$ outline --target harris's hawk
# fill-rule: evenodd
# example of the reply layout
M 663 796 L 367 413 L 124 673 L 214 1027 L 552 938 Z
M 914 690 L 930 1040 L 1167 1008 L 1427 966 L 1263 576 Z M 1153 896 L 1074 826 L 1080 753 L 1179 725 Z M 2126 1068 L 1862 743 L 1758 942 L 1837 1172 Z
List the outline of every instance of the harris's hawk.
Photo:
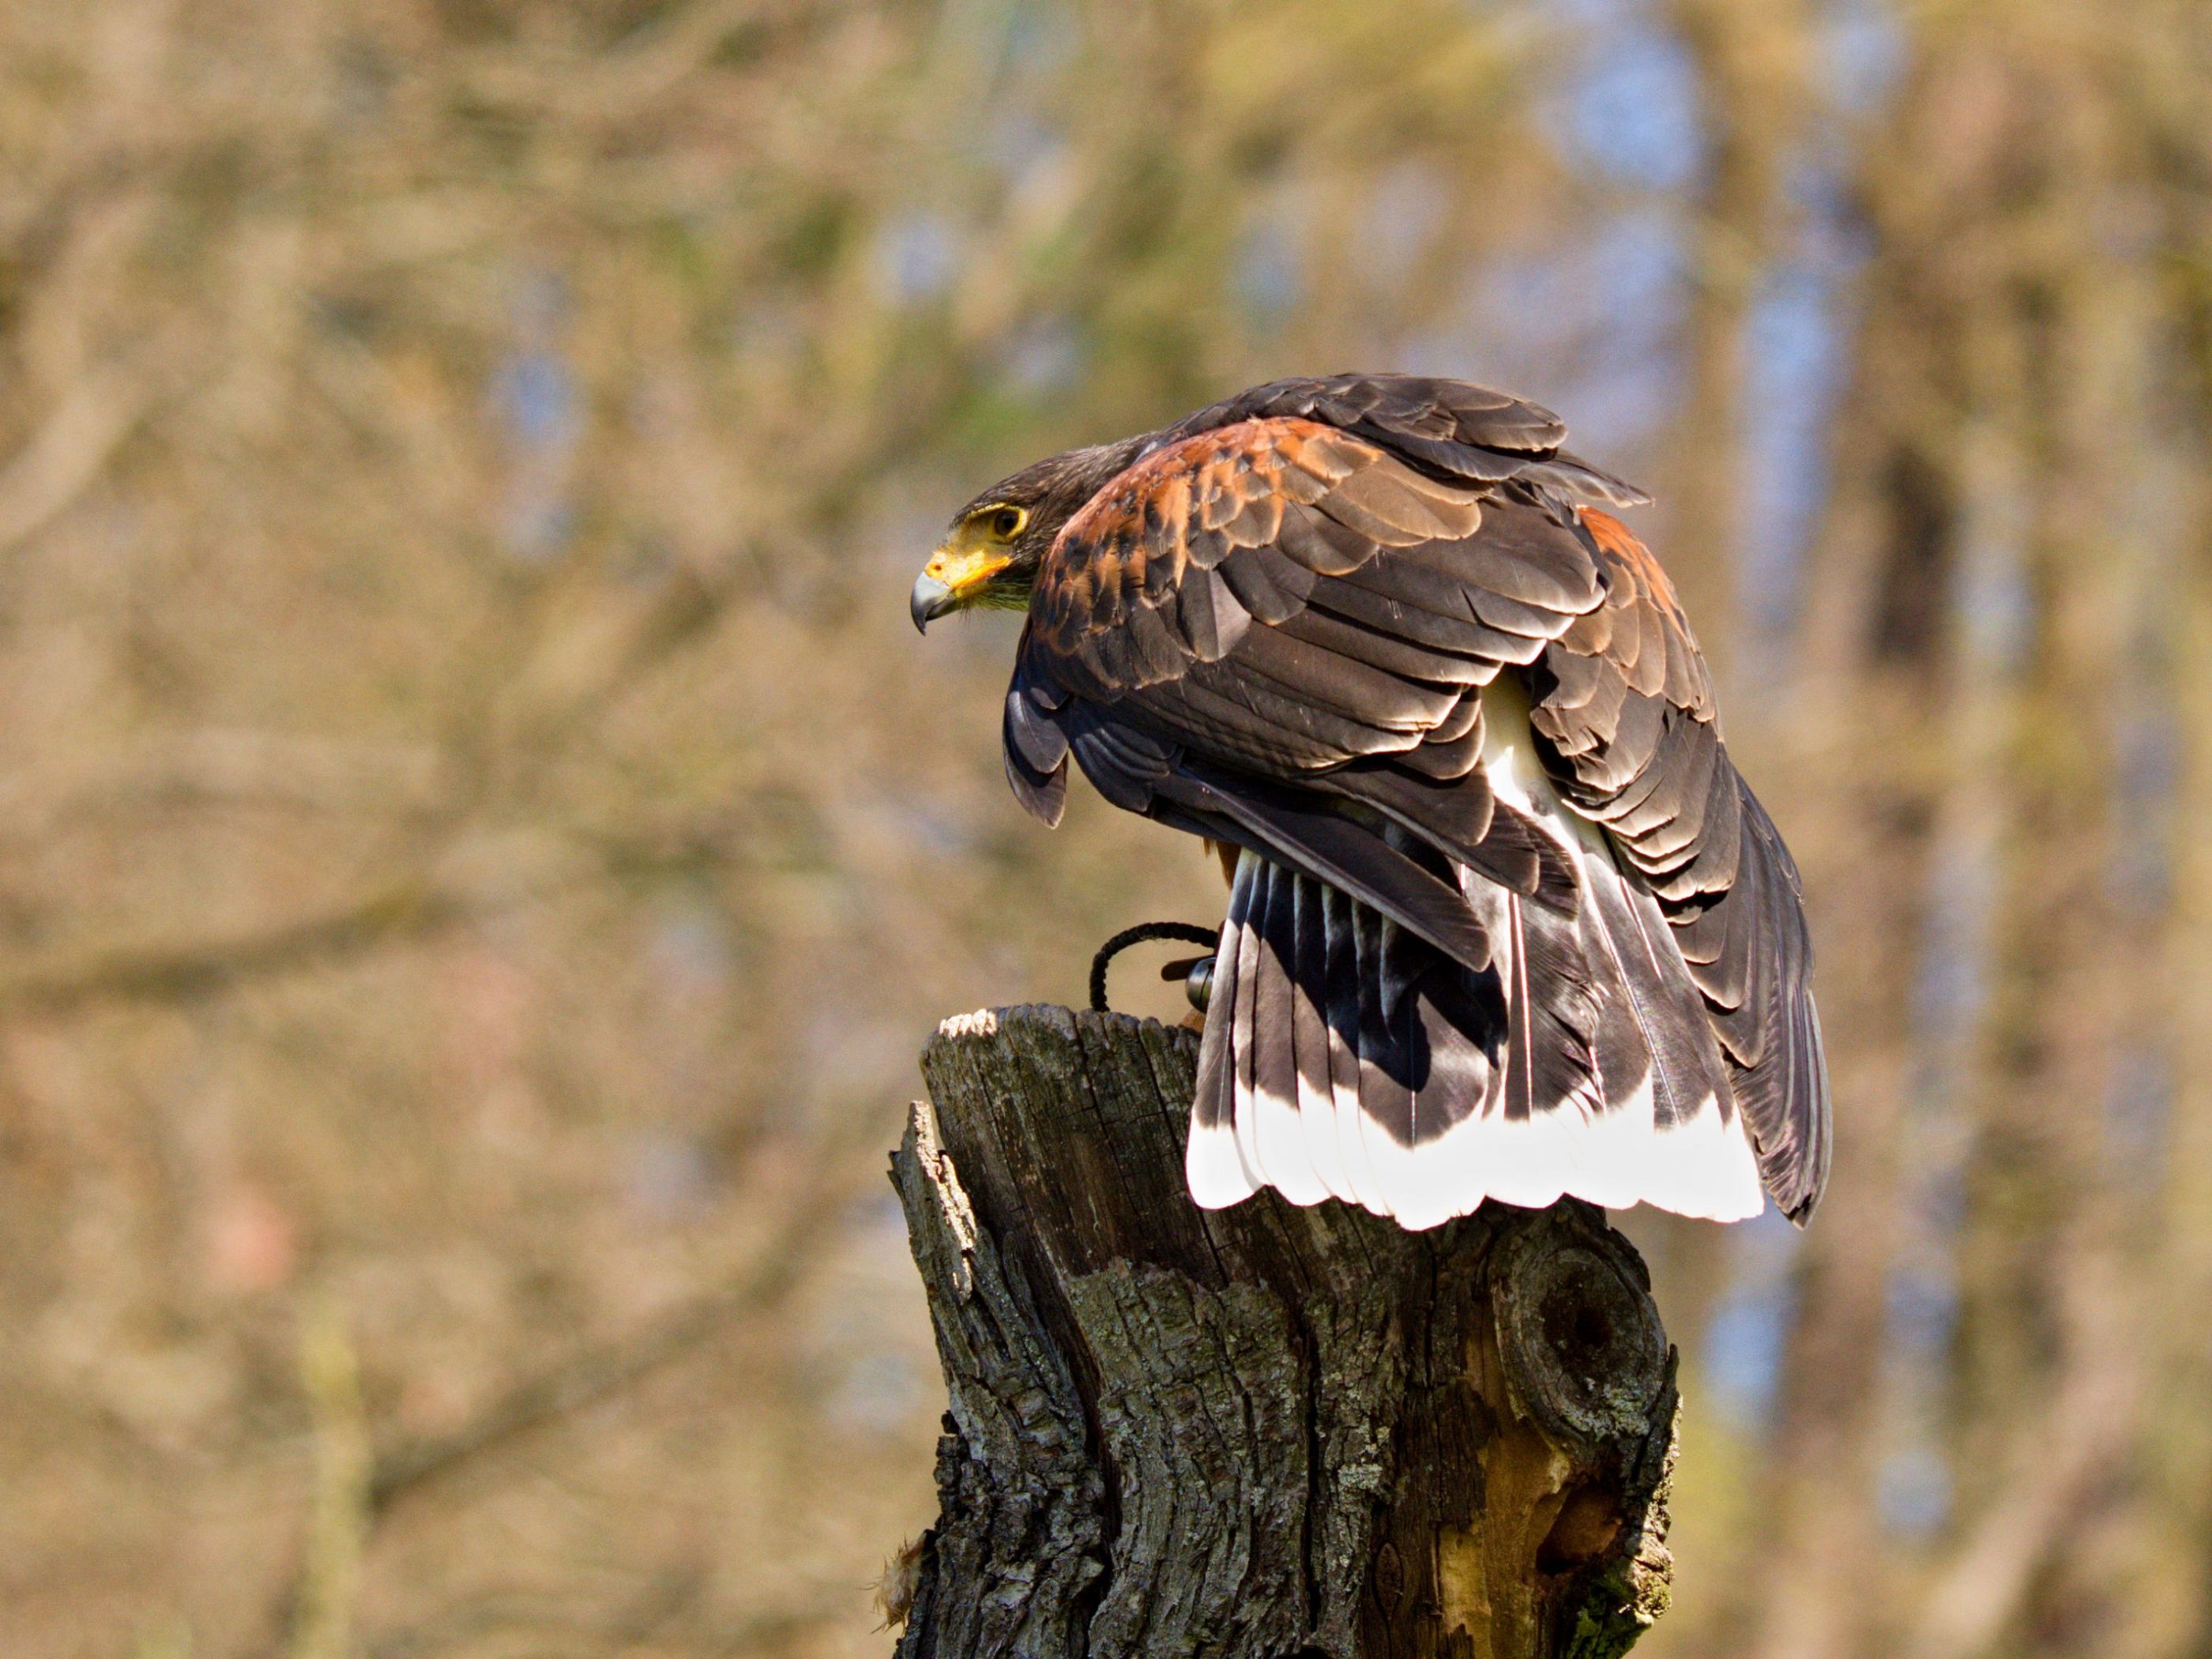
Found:
M 1829 1103 L 1796 868 L 1721 742 L 1710 678 L 1664 572 L 1612 511 L 1646 498 L 1562 448 L 1564 424 L 1536 404 L 1456 380 L 1349 374 L 1262 385 L 1152 433 L 1046 459 L 984 491 L 961 512 L 912 591 L 915 623 L 975 605 L 1027 611 L 1002 721 L 1005 768 L 1022 804 L 1049 825 L 1061 815 L 1070 757 L 1109 802 L 1235 850 L 1201 1047 L 1187 1168 L 1196 1201 L 1220 1207 L 1270 1185 L 1301 1205 L 1332 1195 L 1424 1228 L 1494 1200 L 1540 1206 L 1565 1195 L 1728 1220 L 1757 1214 L 1764 1189 L 1801 1223 L 1819 1199 L 1829 1159 Z

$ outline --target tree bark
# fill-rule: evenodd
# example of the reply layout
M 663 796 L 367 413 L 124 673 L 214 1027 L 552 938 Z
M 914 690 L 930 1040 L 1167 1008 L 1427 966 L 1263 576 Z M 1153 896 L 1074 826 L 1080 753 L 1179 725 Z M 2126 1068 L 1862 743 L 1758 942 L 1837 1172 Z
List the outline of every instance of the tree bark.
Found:
M 1030 1006 L 946 1022 L 921 1059 L 933 1105 L 919 1103 L 893 1164 L 951 1396 L 937 1460 L 941 1516 L 920 1543 L 899 1659 L 981 1659 L 981 1656 L 1330 1656 L 1332 1659 L 1595 1659 L 1624 1652 L 1666 1607 L 1671 1563 L 1663 1544 L 1676 1409 L 1675 1365 L 1638 1256 L 1595 1210 L 1571 1200 L 1540 1212 L 1492 1204 L 1455 1224 L 1417 1234 L 1334 1201 L 1300 1210 L 1268 1194 L 1224 1212 L 1199 1211 L 1183 1191 L 1182 1152 L 1197 1046 L 1192 1032 L 1121 1017 Z

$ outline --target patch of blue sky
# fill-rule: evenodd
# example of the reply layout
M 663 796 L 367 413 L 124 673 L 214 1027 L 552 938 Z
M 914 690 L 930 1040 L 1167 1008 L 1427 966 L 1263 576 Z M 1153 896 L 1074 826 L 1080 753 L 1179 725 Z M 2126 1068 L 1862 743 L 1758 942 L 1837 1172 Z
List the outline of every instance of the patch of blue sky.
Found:
M 2038 611 L 2027 566 L 2008 529 L 1986 529 L 1978 534 L 1971 527 L 1954 571 L 1954 615 L 1966 658 L 2000 678 L 2013 678 L 2025 667 L 2033 641 Z
M 1934 1447 L 1916 1444 L 1893 1452 L 1882 1462 L 1876 1484 L 1877 1510 L 1885 1525 L 1893 1534 L 1917 1540 L 1934 1537 L 1949 1520 L 1954 1503 L 1954 1481 L 1948 1463 Z
M 1835 412 L 1844 391 L 1856 316 L 1851 296 L 1869 252 L 1866 232 L 1852 210 L 1834 151 L 1817 133 L 1789 179 L 1789 196 L 1796 212 L 1794 244 L 1755 296 L 1748 324 L 1742 403 L 1745 505 L 1738 568 L 1737 604 L 1753 648 L 1775 661 L 1800 612 L 1806 559 L 1829 492 L 1829 448 Z
M 1790 172 L 1787 182 L 1790 198 L 1799 216 L 1796 258 L 1839 283 L 1861 270 L 1874 252 L 1873 231 L 1853 202 L 1851 180 L 1845 167 L 1850 155 L 1843 147 L 1824 137 L 1812 143 Z
M 1089 353 L 1081 332 L 1066 318 L 1043 317 L 1025 321 L 1000 343 L 998 353 L 999 370 L 1007 388 L 1019 396 L 1036 399 L 1065 392 L 1079 384 L 1089 367 Z
M 1878 1479 L 1877 1502 L 1884 1524 L 1898 1536 L 1920 1540 L 1939 1530 L 1949 1518 L 1954 1492 L 1952 1461 L 1944 1431 L 1951 1363 L 1957 1340 L 1960 1300 L 1956 1256 L 1959 1219 L 1963 1216 L 1963 1182 L 1954 1158 L 1918 1193 L 1907 1195 L 1921 1212 L 1908 1225 L 1906 1241 L 1886 1281 L 1883 1370 L 1888 1443 Z M 1943 1216 L 1932 1221 L 1925 1212 L 1930 1195 Z
M 1928 908 L 1920 944 L 1920 959 L 1911 1003 L 1916 1048 L 1923 1052 L 1944 1053 L 1977 1024 L 1988 1000 L 1988 962 L 1996 873 L 1988 850 L 1975 839 L 1950 836 L 1938 847 L 1928 888 Z
M 1273 217 L 1257 219 L 1246 227 L 1232 262 L 1231 284 L 1243 307 L 1262 319 L 1279 318 L 1291 313 L 1302 301 L 1306 289 L 1304 252 L 1291 227 Z
M 1996 846 L 1987 822 L 1972 818 L 1945 824 L 1930 866 L 1911 1007 L 1912 1072 L 1905 1103 L 1903 1215 L 1895 1258 L 1886 1279 L 1883 1382 L 1889 1444 L 1880 1481 L 1880 1510 L 1887 1526 L 1901 1538 L 1925 1539 L 1948 1522 L 1953 1495 L 1944 1413 L 1959 1322 L 1959 1241 L 1968 1212 L 1966 1171 L 1972 1127 L 1962 1107 L 1972 1086 L 1993 972 L 1995 902 L 2000 877 Z
M 2172 902 L 2174 875 L 2171 839 L 2171 813 L 2182 769 L 2182 741 L 2175 720 L 2166 706 L 2139 693 L 2118 698 L 2125 711 L 2115 720 L 2114 745 L 2117 759 L 2112 778 L 2117 854 L 2109 865 L 2109 888 L 2123 911 L 2134 917 L 2147 920 L 2160 917 Z
M 521 446 L 536 450 L 561 447 L 574 441 L 578 422 L 578 404 L 574 379 L 563 358 L 551 350 L 533 350 L 511 356 L 497 371 L 496 396 L 511 435 Z
M 1634 210 L 1610 217 L 1584 252 L 1576 305 L 1568 315 L 1579 338 L 1560 358 L 1580 371 L 1557 395 L 1574 410 L 1576 441 L 1589 450 L 1626 449 L 1664 424 L 1676 404 L 1681 377 L 1678 338 L 1685 297 L 1685 266 L 1680 226 L 1671 216 L 1655 209 Z
M 1020 78 L 1030 80 L 1056 74 L 1069 65 L 1081 46 L 1080 34 L 1073 14 L 1064 5 L 1044 3 L 1040 0 L 1016 0 L 1009 8 L 1006 44 L 1006 60 Z
M 2176 723 L 2168 709 L 2160 707 L 2124 724 L 2119 734 L 2118 781 L 2124 800 L 2148 808 L 2162 810 L 2169 805 L 2182 778 L 2184 745 Z
M 1583 52 L 1549 113 L 1557 140 L 1570 156 L 1620 184 L 1656 190 L 1680 190 L 1698 177 L 1705 159 L 1694 64 L 1681 41 L 1660 24 L 1644 0 L 1579 0 L 1564 14 L 1566 24 L 1587 40 Z
M 580 422 L 576 380 L 560 349 L 560 336 L 568 311 L 565 286 L 553 273 L 539 271 L 528 274 L 518 283 L 512 311 L 514 345 L 495 371 L 491 389 L 493 403 L 511 441 L 522 449 L 541 451 L 566 447 L 576 440 Z
M 726 988 L 736 969 L 736 955 L 725 915 L 714 906 L 695 899 L 671 905 L 659 915 L 647 940 L 646 957 L 658 981 L 672 995 L 688 998 L 716 994 Z
M 946 215 L 931 209 L 911 208 L 894 215 L 878 229 L 872 259 L 878 290 L 887 301 L 902 305 L 918 305 L 939 297 L 950 288 L 957 270 L 957 246 L 953 228 Z
M 1754 636 L 1777 639 L 1787 634 L 1799 612 L 1806 550 L 1828 494 L 1828 444 L 1833 414 L 1848 360 L 1837 283 L 1830 273 L 1808 263 L 1791 263 L 1776 272 L 1754 300 L 1747 326 L 1745 381 L 1742 390 L 1745 514 L 1738 567 L 1738 606 Z
M 1798 1232 L 1771 1204 L 1759 1218 L 1731 1231 L 1728 1242 L 1730 1255 L 1728 1286 L 1711 1312 L 1699 1348 L 1704 1389 L 1716 1410 L 1740 1432 L 1761 1437 L 1771 1428 L 1778 1402 L 1788 1343 L 1796 1312 L 1793 1268 L 1800 1243 Z
M 537 270 L 525 274 L 516 286 L 513 307 L 514 344 L 494 372 L 487 393 L 494 418 L 502 431 L 512 462 L 501 521 L 508 550 L 518 558 L 540 562 L 558 555 L 573 534 L 575 515 L 567 495 L 574 457 L 583 434 L 583 398 L 576 377 L 562 348 L 562 332 L 568 309 L 566 287 L 554 272 Z
M 1969 1206 L 1966 1169 L 1963 1159 L 1952 1158 L 1927 1170 L 1907 1197 L 1909 1218 L 1938 1241 L 1948 1241 L 1956 1237 L 1964 1227 Z
M 1449 323 L 1405 341 L 1399 361 L 1415 371 L 1452 375 L 1510 389 L 1568 413 L 1576 447 L 1596 459 L 1626 451 L 1662 426 L 1674 409 L 1679 381 L 1678 336 L 1683 302 L 1683 267 L 1679 227 L 1669 214 L 1653 205 L 1609 214 L 1567 241 L 1539 252 L 1492 260 L 1474 274 Z
M 1713 1310 L 1704 1341 L 1704 1380 L 1713 1407 L 1742 1432 L 1763 1436 L 1770 1427 L 1780 1384 L 1782 1364 L 1793 1316 L 1787 1286 L 1733 1291 Z
M 1364 274 L 1388 286 L 1403 282 L 1431 245 L 1443 224 L 1449 193 L 1434 166 L 1420 160 L 1410 160 L 1388 168 L 1377 182 L 1367 203 L 1361 246 Z
M 1886 1322 L 1890 1340 L 1901 1352 L 1922 1359 L 1939 1359 L 1948 1352 L 1956 1331 L 1959 1311 L 1959 1295 L 1954 1265 L 1947 1255 L 1930 1261 L 1905 1264 L 1892 1274 L 1886 1291 Z
M 2156 1046 L 2139 1042 L 2124 1046 L 2117 1057 L 2105 1101 L 2101 1140 L 2107 1179 L 2122 1190 L 2139 1193 L 2155 1187 L 2162 1176 L 2170 1146 L 2170 1127 L 2177 1089 L 2171 1057 Z
M 1820 60 L 1829 95 L 1839 107 L 1854 113 L 1870 112 L 1884 104 L 1901 78 L 1907 61 L 1907 38 L 1894 6 L 1887 0 L 1829 0 L 1820 23 Z

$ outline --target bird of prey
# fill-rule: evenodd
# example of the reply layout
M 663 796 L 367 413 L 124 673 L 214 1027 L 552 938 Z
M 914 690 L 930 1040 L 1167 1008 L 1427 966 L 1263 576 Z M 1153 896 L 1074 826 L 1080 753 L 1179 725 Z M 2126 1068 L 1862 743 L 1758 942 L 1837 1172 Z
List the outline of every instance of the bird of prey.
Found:
M 1539 405 L 1469 383 L 1393 374 L 1346 374 L 1259 386 L 1154 432 L 1045 459 L 983 491 L 957 514 L 911 592 L 916 626 L 970 606 L 1026 611 L 1001 727 L 1006 773 L 1022 805 L 1049 825 L 1062 814 L 1070 757 L 1109 802 L 1218 844 L 1232 884 L 1205 1017 L 1186 1167 L 1194 1200 L 1219 1208 L 1269 1186 L 1298 1205 L 1332 1196 L 1423 1229 L 1494 1200 L 1538 1207 L 1567 1196 L 1730 1221 L 1758 1214 L 1766 1194 L 1801 1224 L 1819 1200 L 1830 1157 L 1827 1087 L 1797 869 L 1722 743 L 1709 675 L 1666 574 L 1614 513 L 1648 498 L 1563 448 L 1565 425 Z

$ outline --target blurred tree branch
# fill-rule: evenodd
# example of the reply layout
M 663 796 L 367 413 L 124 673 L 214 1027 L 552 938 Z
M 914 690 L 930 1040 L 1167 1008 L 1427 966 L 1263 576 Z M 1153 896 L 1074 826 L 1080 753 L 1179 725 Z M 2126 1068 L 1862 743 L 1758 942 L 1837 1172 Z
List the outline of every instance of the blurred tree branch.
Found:
M 396 1505 L 477 1461 L 575 1416 L 684 1359 L 740 1322 L 775 1310 L 800 1284 L 841 1216 L 838 1188 L 819 1182 L 787 1202 L 785 1218 L 770 1244 L 757 1250 L 756 1263 L 734 1283 L 663 1315 L 644 1330 L 572 1356 L 507 1390 L 460 1428 L 430 1438 L 389 1444 L 377 1451 L 365 1490 L 372 1525 Z M 822 1149 L 821 1168 L 842 1171 L 843 1146 Z
M 118 449 L 150 413 L 159 394 L 157 379 L 141 368 L 111 365 L 89 374 L 73 386 L 27 445 L 0 468 L 0 556 L 5 556 L 67 509 L 99 475 Z

